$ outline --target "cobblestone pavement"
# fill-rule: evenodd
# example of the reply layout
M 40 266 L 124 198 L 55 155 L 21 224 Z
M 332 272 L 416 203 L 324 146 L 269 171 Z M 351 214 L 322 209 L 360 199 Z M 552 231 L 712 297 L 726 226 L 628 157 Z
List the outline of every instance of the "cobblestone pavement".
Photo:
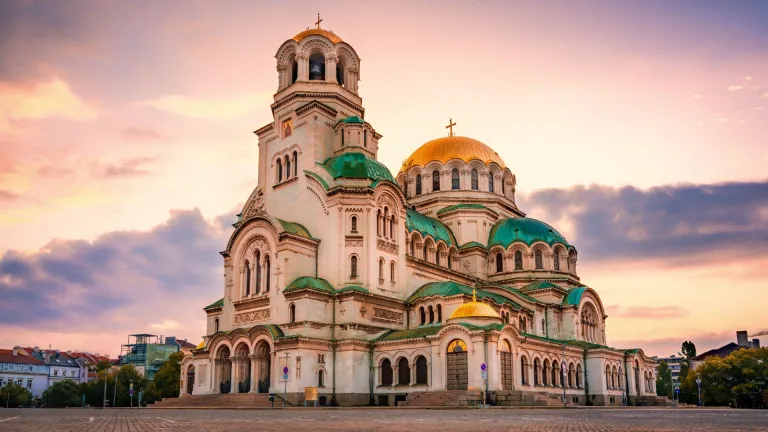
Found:
M 0 409 L 0 431 L 48 432 L 61 431 L 118 431 L 122 432 L 159 431 L 204 431 L 208 432 L 242 430 L 294 432 L 347 431 L 374 430 L 378 432 L 431 431 L 577 431 L 768 431 L 768 410 L 688 409 L 487 409 L 441 410 L 409 409 L 308 409 L 228 410 L 202 410 L 118 409 L 105 411 L 98 409 Z

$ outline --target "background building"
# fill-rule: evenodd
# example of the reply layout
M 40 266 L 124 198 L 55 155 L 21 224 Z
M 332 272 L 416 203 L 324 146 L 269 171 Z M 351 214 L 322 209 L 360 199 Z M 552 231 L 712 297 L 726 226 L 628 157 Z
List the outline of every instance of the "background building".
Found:
M 748 331 L 737 331 L 736 334 L 737 341 L 729 343 L 723 346 L 705 352 L 693 358 L 691 362 L 691 370 L 695 369 L 707 358 L 713 356 L 722 357 L 726 357 L 735 351 L 746 348 L 760 348 L 760 343 L 759 339 L 748 340 Z
M 33 396 L 38 397 L 47 389 L 48 385 L 49 368 L 42 360 L 30 355 L 23 349 L 19 347 L 15 347 L 12 349 L 0 349 L 0 387 L 11 382 L 15 382 L 29 390 Z
M 659 362 L 663 361 L 667 363 L 671 372 L 672 379 L 674 383 L 678 383 L 679 381 L 680 367 L 681 363 L 681 358 L 674 355 L 670 355 L 672 356 L 666 357 L 658 358 L 654 356 L 653 358 Z M 658 375 L 658 364 L 656 368 Z
M 172 340 L 171 344 L 166 343 L 162 336 L 147 334 L 131 334 L 128 339 L 128 343 L 121 346 L 121 354 L 119 360 L 120 365 L 131 364 L 141 373 L 150 380 L 154 379 L 155 374 L 162 364 L 173 354 L 180 351 L 180 346 L 176 341 L 176 337 L 168 337 Z

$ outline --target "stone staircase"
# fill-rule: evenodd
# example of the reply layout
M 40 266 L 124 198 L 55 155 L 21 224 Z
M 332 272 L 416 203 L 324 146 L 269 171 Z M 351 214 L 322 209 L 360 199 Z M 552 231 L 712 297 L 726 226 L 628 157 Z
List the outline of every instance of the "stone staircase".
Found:
M 482 392 L 478 390 L 449 390 L 447 391 L 430 391 L 409 393 L 405 402 L 404 406 L 423 407 L 433 407 L 437 406 L 446 407 L 457 407 L 476 406 L 480 404 L 482 399 Z
M 506 390 L 502 391 L 491 391 L 491 397 L 497 406 L 545 406 L 562 407 L 562 395 L 542 392 L 535 393 L 516 390 Z
M 269 400 L 269 394 L 263 393 L 247 393 L 243 394 L 225 394 L 195 395 L 176 398 L 166 398 L 147 407 L 151 408 L 254 408 L 265 408 L 272 407 L 272 403 Z M 275 406 L 281 407 L 282 403 L 275 402 Z

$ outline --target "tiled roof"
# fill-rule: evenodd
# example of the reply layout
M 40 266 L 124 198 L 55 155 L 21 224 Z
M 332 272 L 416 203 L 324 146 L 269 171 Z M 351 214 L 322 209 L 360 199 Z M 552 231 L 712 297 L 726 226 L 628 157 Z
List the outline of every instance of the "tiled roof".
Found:
M 341 178 L 371 179 L 375 181 L 384 180 L 397 184 L 388 168 L 376 160 L 361 153 L 345 153 L 343 154 L 326 160 L 320 165 L 324 167 L 334 179 Z
M 352 124 L 364 124 L 365 122 L 363 119 L 358 116 L 349 116 L 339 121 L 337 124 L 341 123 Z
M 222 298 L 203 308 L 205 310 L 223 307 L 223 298 Z
M 41 360 L 32 356 L 23 354 L 17 352 L 16 356 L 13 355 L 13 349 L 0 349 L 0 363 L 24 364 L 39 365 L 44 365 L 45 363 Z
M 293 281 L 282 292 L 287 293 L 303 289 L 308 289 L 331 294 L 336 292 L 331 284 L 325 279 L 306 276 L 297 278 Z
M 524 218 L 513 218 L 503 219 L 496 223 L 490 231 L 488 243 L 489 247 L 496 245 L 500 245 L 506 248 L 511 244 L 517 242 L 522 242 L 529 246 L 538 241 L 545 242 L 551 246 L 557 243 L 561 243 L 566 246 L 569 246 L 568 242 L 559 232 L 549 225 L 541 221 L 531 218 L 526 217 Z
M 319 182 L 326 191 L 330 188 L 327 182 L 321 177 L 317 174 L 308 170 L 304 170 L 304 173 Z
M 442 324 L 427 324 L 412 329 L 395 331 L 390 331 L 377 338 L 374 342 L 413 339 L 420 338 L 437 334 L 440 330 L 447 325 Z M 506 324 L 492 324 L 484 326 L 477 325 L 466 323 L 456 323 L 470 330 L 481 330 L 485 329 L 496 330 L 501 330 Z
M 519 289 L 521 292 L 525 292 L 542 289 L 555 289 L 563 291 L 567 291 L 560 286 L 550 282 L 546 281 L 535 281 Z
M 433 282 L 423 285 L 419 288 L 407 299 L 411 303 L 420 298 L 435 296 L 447 297 L 461 294 L 468 295 L 472 295 L 472 288 L 465 285 L 450 281 L 443 282 Z M 503 296 L 487 292 L 479 289 L 476 293 L 477 299 L 481 300 L 485 298 L 489 298 L 499 305 L 506 304 L 511 305 L 514 309 L 518 310 L 523 308 L 519 304 Z
M 571 289 L 565 297 L 562 302 L 563 305 L 578 305 L 580 302 L 583 294 L 587 287 L 579 287 Z
M 311 240 L 316 240 L 311 234 L 303 225 L 293 222 L 291 222 L 276 218 L 286 232 Z
M 463 250 L 468 249 L 474 247 L 478 247 L 483 249 L 487 249 L 486 246 L 480 243 L 475 241 L 471 241 L 460 246 L 460 249 Z
M 455 210 L 463 209 L 486 210 L 498 215 L 498 212 L 490 209 L 483 205 L 475 203 L 461 203 L 445 207 L 437 212 L 438 216 L 445 213 Z
M 417 231 L 424 236 L 430 235 L 435 241 L 443 240 L 448 245 L 456 245 L 456 241 L 454 236 L 450 229 L 441 222 L 420 213 L 413 209 L 407 208 L 406 219 L 406 227 L 409 232 Z

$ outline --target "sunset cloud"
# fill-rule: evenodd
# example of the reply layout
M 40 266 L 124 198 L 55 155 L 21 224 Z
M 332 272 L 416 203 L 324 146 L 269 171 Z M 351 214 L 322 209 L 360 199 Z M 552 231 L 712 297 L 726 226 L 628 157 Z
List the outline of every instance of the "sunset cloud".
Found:
M 154 160 L 152 158 L 144 157 L 139 157 L 137 158 L 127 159 L 114 164 L 109 164 L 101 166 L 97 164 L 94 170 L 96 175 L 100 177 L 107 178 L 132 177 L 146 175 L 151 172 L 143 167 Z
M 134 141 L 163 141 L 168 139 L 165 135 L 152 128 L 134 127 L 129 127 L 121 131 L 121 136 L 129 140 Z
M 744 87 L 741 85 L 733 85 L 726 88 L 730 91 L 735 91 L 742 90 Z
M 619 316 L 625 318 L 652 319 L 669 318 L 677 318 L 684 317 L 690 314 L 690 311 L 684 308 L 676 306 L 643 307 L 633 307 L 621 308 L 620 306 L 616 306 L 612 311 L 615 316 Z
M 233 119 L 243 117 L 247 115 L 256 109 L 262 109 L 271 103 L 271 94 L 264 94 L 243 94 L 231 96 L 215 97 L 196 97 L 177 95 L 168 95 L 155 99 L 142 102 L 142 104 L 177 115 L 194 118 L 217 120 Z
M 96 119 L 98 115 L 97 111 L 85 102 L 71 90 L 68 84 L 57 78 L 54 78 L 47 82 L 43 82 L 30 86 L 19 86 L 0 83 L 0 133 L 9 132 L 14 123 L 56 117 L 77 121 L 87 121 Z

